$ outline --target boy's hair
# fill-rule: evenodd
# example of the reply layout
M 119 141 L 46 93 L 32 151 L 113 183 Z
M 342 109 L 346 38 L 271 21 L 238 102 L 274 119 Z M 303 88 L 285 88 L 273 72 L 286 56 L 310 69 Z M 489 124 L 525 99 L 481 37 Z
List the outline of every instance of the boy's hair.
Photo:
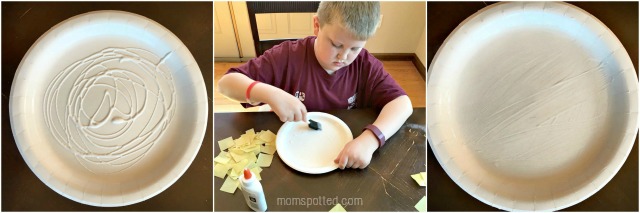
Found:
M 320 27 L 322 27 L 326 24 L 338 23 L 347 29 L 359 40 L 367 40 L 374 34 L 380 21 L 380 2 L 342 2 L 322 1 L 319 5 L 317 12 Z

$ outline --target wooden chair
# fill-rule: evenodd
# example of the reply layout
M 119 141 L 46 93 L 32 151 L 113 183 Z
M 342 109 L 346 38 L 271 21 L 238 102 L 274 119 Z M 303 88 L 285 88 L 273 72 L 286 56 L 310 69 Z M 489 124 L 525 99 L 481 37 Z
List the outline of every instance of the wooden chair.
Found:
M 302 2 L 282 1 L 274 2 L 276 1 L 268 1 L 260 2 L 246 1 L 252 34 L 256 55 L 257 58 L 267 50 L 276 45 L 288 40 L 298 40 L 289 38 L 280 39 L 260 40 L 257 27 L 256 18 L 255 14 L 274 13 L 314 13 L 317 11 L 320 1 L 306 1 Z

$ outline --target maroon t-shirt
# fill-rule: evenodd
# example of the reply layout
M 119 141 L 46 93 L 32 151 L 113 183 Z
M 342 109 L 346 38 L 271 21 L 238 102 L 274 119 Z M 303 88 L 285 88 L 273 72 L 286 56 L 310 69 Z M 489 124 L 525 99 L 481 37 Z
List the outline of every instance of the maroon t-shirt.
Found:
M 325 111 L 329 110 L 373 107 L 379 110 L 392 100 L 406 93 L 384 69 L 382 63 L 364 49 L 359 54 L 353 63 L 336 71 L 333 75 L 329 75 L 321 66 L 315 56 L 314 45 L 315 35 L 295 41 L 286 41 L 266 51 L 262 56 L 255 58 L 236 68 L 231 68 L 227 73 L 241 73 L 252 79 L 275 86 L 287 92 L 301 100 L 309 111 Z M 243 104 L 246 108 L 251 105 Z

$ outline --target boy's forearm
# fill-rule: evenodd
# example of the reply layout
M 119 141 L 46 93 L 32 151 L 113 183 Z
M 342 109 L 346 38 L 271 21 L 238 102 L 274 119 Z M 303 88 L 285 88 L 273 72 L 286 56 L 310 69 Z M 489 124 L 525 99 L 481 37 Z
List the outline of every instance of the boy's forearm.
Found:
M 382 132 L 386 139 L 390 138 L 391 136 L 395 134 L 413 112 L 412 105 L 410 99 L 405 95 L 398 97 L 385 105 L 382 110 L 373 124 Z
M 242 103 L 246 102 L 245 98 L 245 94 L 246 90 L 250 84 L 254 81 L 245 75 L 240 73 L 229 73 L 222 76 L 218 83 L 218 91 L 222 94 L 228 98 Z
M 243 103 L 247 103 L 246 96 L 246 91 L 250 84 L 254 82 L 254 80 L 241 73 L 230 73 L 224 75 L 218 82 L 218 91 L 225 96 L 233 100 Z M 250 94 L 251 102 L 268 103 L 269 98 L 268 97 L 281 92 L 285 92 L 277 88 L 272 86 L 264 83 L 258 83 L 251 89 Z

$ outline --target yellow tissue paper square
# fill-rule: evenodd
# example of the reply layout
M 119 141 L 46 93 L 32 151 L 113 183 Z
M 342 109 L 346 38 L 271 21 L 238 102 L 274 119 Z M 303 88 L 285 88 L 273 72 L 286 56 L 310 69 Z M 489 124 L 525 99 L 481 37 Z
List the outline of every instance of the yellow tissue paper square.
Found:
M 234 193 L 239 185 L 239 181 L 237 180 L 231 179 L 233 178 L 228 177 L 225 181 L 220 189 L 222 191 L 229 193 L 234 194 Z
M 256 144 L 250 144 L 252 145 L 247 145 L 241 148 L 240 149 L 246 153 L 256 153 L 256 149 L 259 154 L 260 146 L 262 145 Z
M 246 158 L 248 157 L 245 152 L 240 149 L 230 149 L 229 154 L 231 156 L 234 161 L 239 162 L 244 159 L 248 159 Z
M 234 144 L 233 148 L 238 148 L 243 146 L 244 144 L 244 137 L 241 136 L 240 138 L 234 140 Z
M 246 166 L 245 168 L 250 169 L 256 168 L 256 167 L 260 168 L 259 167 L 255 161 L 249 161 L 249 162 Z
M 258 159 L 257 164 L 261 167 L 269 167 L 272 161 L 273 157 L 273 155 L 266 154 L 262 153 L 260 153 L 258 157 Z
M 227 173 L 231 167 L 229 165 L 221 164 L 215 164 L 214 167 L 214 176 L 217 177 L 224 179 Z
M 228 149 L 228 148 L 233 146 L 234 145 L 234 141 L 231 136 L 222 140 L 218 141 L 218 144 L 221 151 L 224 150 Z
M 276 147 L 274 146 L 261 146 L 260 149 L 261 152 L 264 153 L 272 155 L 276 152 Z
M 233 167 L 234 170 L 237 171 L 243 171 L 250 162 L 248 161 L 250 160 L 244 159 L 243 160 L 237 163 Z
M 251 148 L 246 150 L 247 153 L 252 153 L 254 156 L 259 154 L 261 149 L 261 145 L 259 144 L 254 144 L 250 146 L 249 147 Z
M 255 168 L 251 168 L 250 171 L 253 172 L 254 175 L 256 176 L 257 180 L 261 180 L 261 176 L 260 174 L 262 170 L 260 167 L 253 167 Z
M 256 134 L 255 133 L 254 129 L 252 129 L 254 128 L 250 129 L 246 131 L 245 130 L 245 135 L 247 135 L 247 139 L 248 138 L 252 140 L 253 140 Z
M 426 212 L 427 203 L 426 202 L 426 196 L 424 196 L 414 207 L 420 212 Z
M 266 130 L 266 132 L 262 133 L 259 138 L 260 139 L 268 143 L 271 142 L 275 141 L 276 137 L 276 135 L 272 132 L 270 130 Z
M 253 170 L 252 171 L 256 170 L 254 171 L 258 171 L 259 174 L 262 170 L 263 171 L 264 170 L 260 167 L 255 167 L 250 169 L 255 169 Z
M 222 151 L 219 155 L 214 158 L 214 162 L 220 163 L 223 164 L 227 164 L 231 159 L 228 152 L 224 151 Z
M 261 175 L 262 167 L 269 167 L 273 159 L 273 155 L 276 153 L 275 144 L 276 135 L 269 130 L 264 130 L 256 133 L 254 129 L 250 129 L 235 140 L 231 137 L 218 141 L 219 146 L 221 150 L 220 154 L 214 158 L 214 177 L 225 178 L 225 182 L 220 190 L 232 193 L 236 190 L 232 185 L 239 186 L 238 178 L 243 175 L 243 170 L 246 168 L 251 170 L 260 181 Z M 263 147 L 263 144 L 268 145 Z
M 427 180 L 423 179 L 423 175 L 419 173 L 418 174 L 414 174 L 410 176 L 421 186 L 426 186 L 426 181 Z
M 347 212 L 343 207 L 342 205 L 338 203 L 337 205 L 332 208 L 329 212 Z
M 241 175 L 242 171 L 243 170 L 238 171 L 232 168 L 227 172 L 228 176 L 229 174 L 228 179 L 229 177 L 235 180 L 237 180 L 240 175 Z

